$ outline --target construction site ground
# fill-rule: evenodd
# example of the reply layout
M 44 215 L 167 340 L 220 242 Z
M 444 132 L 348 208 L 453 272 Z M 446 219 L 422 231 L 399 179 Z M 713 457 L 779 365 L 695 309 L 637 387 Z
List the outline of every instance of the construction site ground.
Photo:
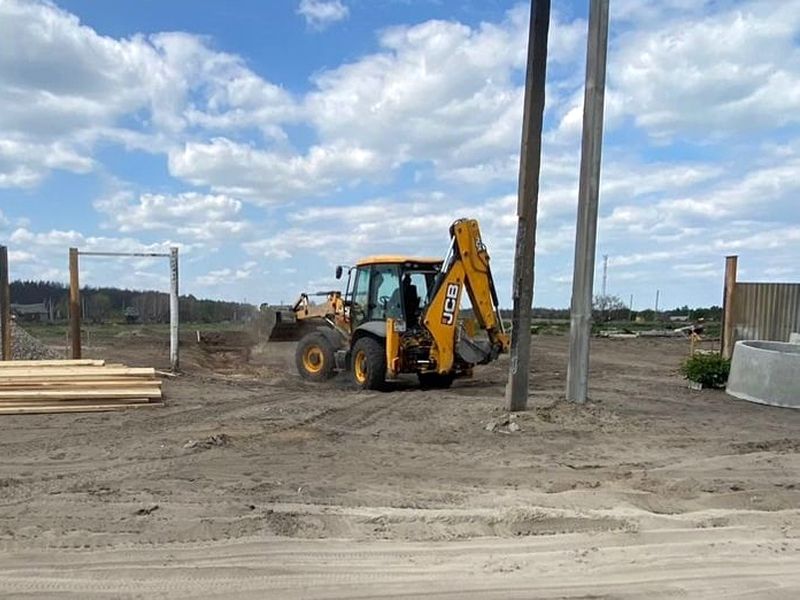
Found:
M 343 376 L 324 384 L 305 383 L 295 372 L 293 343 L 263 344 L 247 351 L 247 335 L 217 336 L 215 348 L 199 347 L 193 331 L 185 331 L 182 375 L 165 380 L 166 407 L 97 414 L 0 416 L 0 595 L 4 598 L 362 598 L 382 596 L 400 598 L 800 598 L 800 411 L 760 406 L 729 398 L 720 390 L 690 391 L 677 371 L 689 342 L 673 339 L 600 339 L 593 341 L 591 402 L 579 407 L 562 401 L 568 339 L 555 336 L 534 336 L 530 409 L 509 420 L 502 409 L 508 359 L 475 370 L 475 379 L 459 381 L 448 391 L 420 391 L 412 379 L 385 393 L 356 391 Z M 85 354 L 138 366 L 168 366 L 167 342 L 164 333 L 129 326 L 112 335 L 96 336 Z

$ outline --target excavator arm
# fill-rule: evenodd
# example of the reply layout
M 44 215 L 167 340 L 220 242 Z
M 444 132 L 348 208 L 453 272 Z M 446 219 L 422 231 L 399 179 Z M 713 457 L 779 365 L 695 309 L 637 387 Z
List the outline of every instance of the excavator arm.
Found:
M 424 311 L 422 321 L 433 338 L 431 357 L 439 373 L 450 373 L 460 350 L 471 355 L 464 362 L 487 362 L 508 350 L 510 342 L 500 318 L 497 295 L 491 271 L 489 254 L 482 241 L 478 222 L 473 219 L 461 219 L 454 222 L 450 228 L 451 246 L 431 293 L 431 299 Z M 458 332 L 461 297 L 465 289 L 470 300 L 479 326 L 488 334 L 489 346 L 485 350 L 476 343 L 466 339 L 458 340 Z

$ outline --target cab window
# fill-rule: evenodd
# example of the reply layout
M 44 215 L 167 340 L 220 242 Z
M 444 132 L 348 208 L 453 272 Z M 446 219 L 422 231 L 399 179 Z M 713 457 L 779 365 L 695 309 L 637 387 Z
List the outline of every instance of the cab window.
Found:
M 360 267 L 356 270 L 356 274 L 354 282 L 351 309 L 351 317 L 354 324 L 358 325 L 366 320 L 369 297 L 369 291 L 370 267 Z
M 398 267 L 393 265 L 379 265 L 373 266 L 370 280 L 369 307 L 367 314 L 367 320 L 384 320 L 388 318 L 402 318 L 402 301 L 400 291 L 400 284 Z

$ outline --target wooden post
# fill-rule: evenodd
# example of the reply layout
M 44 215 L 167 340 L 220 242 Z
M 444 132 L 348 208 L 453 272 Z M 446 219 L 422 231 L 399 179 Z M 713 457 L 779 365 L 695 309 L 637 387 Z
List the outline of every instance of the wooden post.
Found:
M 173 372 L 179 371 L 179 269 L 178 254 L 179 250 L 176 246 L 170 249 L 170 281 L 171 285 L 170 290 L 170 358 L 171 368 Z
M 724 286 L 723 311 L 723 317 L 721 337 L 721 353 L 723 357 L 729 359 L 732 357 L 735 341 L 735 329 L 734 314 L 735 292 L 737 281 L 738 257 L 734 255 L 726 257 L 726 264 Z
M 7 246 L 0 246 L 0 326 L 2 329 L 2 360 L 7 361 L 12 359 L 11 314 L 8 260 Z
M 590 0 L 587 49 L 578 207 L 573 282 L 570 316 L 571 322 L 569 356 L 567 372 L 566 399 L 581 404 L 588 399 L 590 340 L 592 322 L 593 284 L 595 267 L 602 143 L 609 12 L 609 0 Z
M 506 390 L 506 405 L 509 411 L 525 410 L 527 406 L 529 382 L 530 348 L 531 341 L 530 324 L 533 299 L 535 248 L 537 220 L 543 120 L 545 97 L 546 65 L 550 11 L 550 0 L 531 0 L 526 79 L 523 108 L 523 124 L 521 144 L 517 211 L 518 221 L 513 282 L 512 335 L 510 350 L 509 378 Z
M 81 359 L 81 310 L 79 276 L 79 254 L 77 248 L 69 248 L 69 255 L 70 286 L 69 305 L 70 331 L 72 354 L 72 359 Z

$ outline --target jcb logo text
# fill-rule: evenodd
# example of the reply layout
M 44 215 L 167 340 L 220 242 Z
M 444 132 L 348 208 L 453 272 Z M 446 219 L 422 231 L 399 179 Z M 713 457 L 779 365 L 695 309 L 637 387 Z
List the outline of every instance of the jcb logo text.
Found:
M 441 322 L 446 325 L 452 325 L 454 322 L 454 317 L 457 307 L 460 290 L 460 285 L 451 283 L 447 286 Z

